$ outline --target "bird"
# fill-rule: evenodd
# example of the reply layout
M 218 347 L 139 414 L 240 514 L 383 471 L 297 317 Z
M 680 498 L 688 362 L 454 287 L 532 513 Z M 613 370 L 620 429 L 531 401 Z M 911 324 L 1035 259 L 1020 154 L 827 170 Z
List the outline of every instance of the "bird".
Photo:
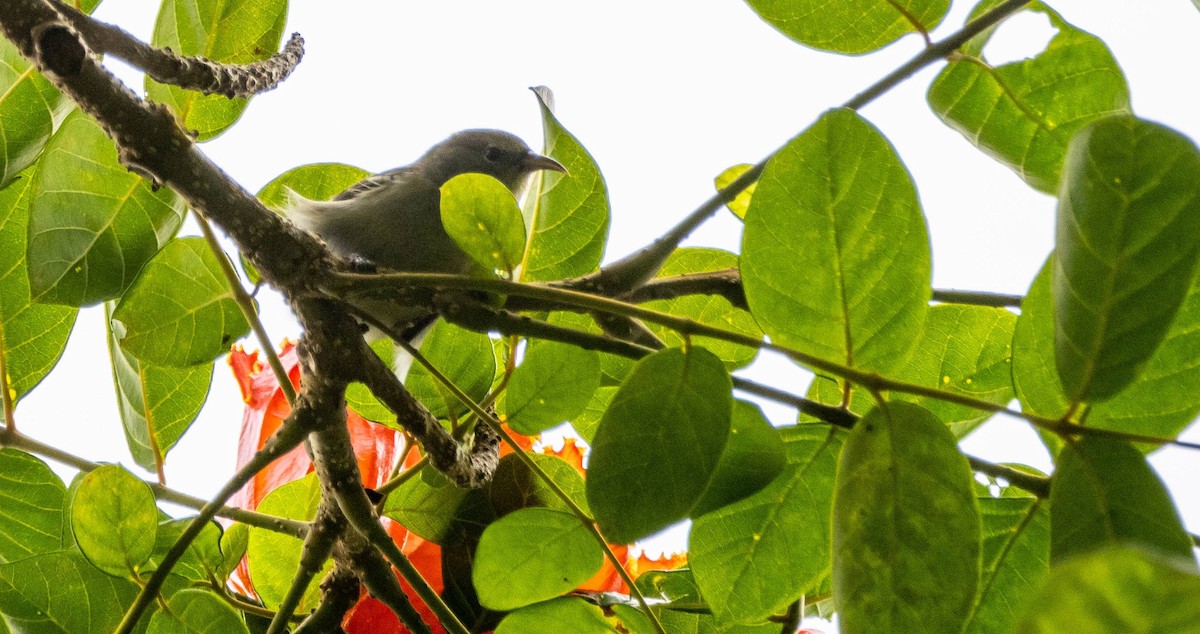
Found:
M 490 129 L 471 129 L 458 132 L 433 146 L 413 163 L 365 178 L 327 201 L 310 200 L 292 192 L 284 215 L 301 228 L 317 235 L 338 255 L 377 267 L 402 272 L 466 274 L 472 267 L 472 261 L 447 234 L 442 224 L 440 209 L 440 187 L 453 177 L 470 172 L 492 176 L 504 184 L 519 200 L 535 172 L 546 170 L 567 173 L 566 168 L 556 160 L 534 152 L 518 137 L 505 131 Z M 374 305 L 364 309 L 388 325 L 410 334 L 424 330 L 432 320 L 428 318 L 429 311 L 381 311 Z M 415 323 L 412 315 L 425 315 Z

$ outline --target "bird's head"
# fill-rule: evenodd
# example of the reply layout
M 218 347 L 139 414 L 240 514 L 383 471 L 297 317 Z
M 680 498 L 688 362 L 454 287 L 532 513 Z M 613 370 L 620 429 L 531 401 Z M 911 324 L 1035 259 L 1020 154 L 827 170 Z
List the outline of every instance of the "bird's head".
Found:
M 521 139 L 507 132 L 496 130 L 477 129 L 459 132 L 431 148 L 418 162 L 430 178 L 440 185 L 454 176 L 466 173 L 481 173 L 494 177 L 519 196 L 530 175 L 539 170 L 549 170 L 567 173 L 566 169 L 554 159 L 533 152 Z

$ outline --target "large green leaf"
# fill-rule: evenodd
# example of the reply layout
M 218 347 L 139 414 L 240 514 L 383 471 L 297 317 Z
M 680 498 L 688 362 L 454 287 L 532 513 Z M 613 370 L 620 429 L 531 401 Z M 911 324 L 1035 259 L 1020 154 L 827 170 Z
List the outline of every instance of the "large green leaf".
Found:
M 786 451 L 778 430 L 770 424 L 757 405 L 737 399 L 734 403 L 728 439 L 717 466 L 702 496 L 693 507 L 692 515 L 699 516 L 752 495 L 774 480 L 785 467 L 787 460 Z
M 78 551 L 70 550 L 42 554 L 10 563 L 0 564 L 0 611 L 14 631 L 29 634 L 89 634 L 114 631 L 139 590 L 133 582 L 107 575 L 89 563 Z
M 982 570 L 979 595 L 976 599 L 965 631 L 971 634 L 1009 634 L 1013 623 L 1023 616 L 1023 608 L 1035 594 L 1049 569 L 1050 533 L 1050 518 L 1049 505 L 1043 500 L 1031 497 L 983 498 L 979 500 L 982 524 Z
M 723 296 L 707 294 L 699 294 L 670 299 L 645 302 L 645 307 L 690 319 L 752 338 L 762 338 L 762 333 L 754 319 L 747 311 L 735 307 Z M 736 269 L 738 265 L 738 255 L 717 249 L 695 248 L 680 248 L 672 253 L 662 267 L 656 277 L 661 278 L 731 269 Z M 749 364 L 757 354 L 757 348 L 706 337 L 696 337 L 692 340 L 705 347 L 722 359 L 731 371 Z M 646 324 L 667 346 L 683 345 L 684 339 L 677 331 L 655 324 Z
M 1126 116 L 1115 116 L 1098 121 L 1081 130 L 1071 142 L 1064 166 L 1058 214 L 1057 245 L 1053 280 L 1056 364 L 1069 401 L 1102 401 L 1118 393 L 1135 379 L 1162 341 L 1191 286 L 1200 250 L 1200 151 L 1189 139 L 1166 127 Z
M 119 466 L 110 465 L 101 467 L 83 476 L 74 492 L 70 506 L 71 522 L 76 541 L 85 557 L 99 569 L 113 576 L 130 578 L 141 572 L 143 566 L 149 559 L 154 547 L 158 520 L 158 511 L 152 491 L 147 484 Z
M 428 361 L 476 402 L 482 399 L 490 390 L 496 370 L 495 353 L 488 335 L 466 330 L 440 320 L 432 329 L 419 349 Z M 414 363 L 405 380 L 406 387 L 438 418 L 458 417 L 466 413 L 468 408 L 448 391 L 423 366 Z
M 44 462 L 33 456 L 11 448 L 1 448 L 0 453 L 0 562 L 13 561 L 33 555 L 59 550 L 64 546 L 63 530 L 66 499 L 66 488 L 63 482 Z
M 895 375 L 898 380 L 961 394 L 1000 405 L 1005 405 L 1014 398 L 1011 362 L 1013 333 L 1018 317 L 1006 309 L 964 305 L 942 304 L 931 308 L 925 327 L 913 356 Z M 921 404 L 948 425 L 958 438 L 965 436 L 988 417 L 990 413 L 932 398 L 903 395 L 897 398 Z
M 72 102 L 62 98 L 61 94 L 20 54 L 15 46 L 5 39 L 0 39 L 0 189 L 4 188 L 24 169 L 34 163 L 57 126 L 72 106 Z
M 640 360 L 613 399 L 595 435 L 586 483 L 587 497 L 601 531 L 614 543 L 627 543 L 643 538 L 684 518 L 702 494 L 716 468 L 729 433 L 732 407 L 732 380 L 719 359 L 703 348 L 693 347 L 686 352 L 678 348 L 664 349 Z
M 30 297 L 29 273 L 27 257 L 27 236 L 34 167 L 21 174 L 20 180 L 0 190 L 0 355 L 3 359 L 8 385 L 15 400 L 19 400 L 39 383 L 57 363 L 64 350 L 78 311 L 72 307 L 33 303 Z
M 112 315 L 112 330 L 122 349 L 131 353 L 140 360 L 157 365 L 184 367 L 207 362 L 228 351 L 231 344 L 249 331 L 249 326 L 234 297 L 229 281 L 222 273 L 218 257 L 202 237 L 187 237 L 170 241 L 147 265 L 135 284 L 118 304 Z
M 1086 426 L 1163 437 L 1173 437 L 1193 421 L 1200 410 L 1200 364 L 1195 363 L 1200 356 L 1200 283 L 1194 283 L 1163 342 L 1145 366 L 1139 379 L 1116 396 L 1088 408 Z M 1023 300 L 1013 342 L 1013 376 L 1015 388 L 1023 410 L 1049 418 L 1058 418 L 1067 412 L 1068 405 L 1054 362 L 1054 344 L 1053 299 L 1051 291 L 1052 257 L 1042 269 Z M 1042 435 L 1055 451 L 1062 444 L 1056 437 Z
M 147 634 L 230 634 L 249 633 L 244 618 L 228 603 L 209 590 L 195 589 L 185 589 L 172 595 L 165 609 L 154 614 L 149 623 Z
M 48 144 L 33 181 L 28 233 L 27 260 L 32 298 L 40 302 L 84 306 L 119 297 L 131 285 L 144 264 L 174 235 L 182 222 L 185 211 L 181 198 L 165 187 L 155 192 L 149 182 L 120 165 L 113 143 L 93 120 L 77 111 L 70 114 Z
M 1036 1 L 1028 9 L 1046 14 L 1058 32 L 1042 52 L 1032 58 L 993 68 L 982 56 L 982 50 L 994 31 L 988 30 L 967 44 L 959 57 L 953 58 L 932 83 L 927 99 L 937 115 L 980 149 L 1016 171 L 1029 185 L 1048 193 L 1055 193 L 1068 143 L 1077 130 L 1092 121 L 1110 114 L 1130 112 L 1129 88 L 1117 62 L 1101 40 L 1068 24 L 1054 11 Z M 986 0 L 971 13 L 973 18 L 997 4 L 998 0 Z
M 1128 443 L 1104 437 L 1085 437 L 1065 446 L 1059 455 L 1052 481 L 1050 499 L 1053 508 L 1051 542 L 1053 559 L 1057 562 L 1111 545 L 1134 544 L 1186 559 L 1194 559 L 1191 542 L 1168 491 L 1141 454 Z
M 817 49 L 850 54 L 867 53 L 886 46 L 907 33 L 929 32 L 939 24 L 949 9 L 950 0 L 850 0 L 833 3 L 816 0 L 747 0 L 748 4 L 766 21 L 793 40 Z
M 303 545 L 301 539 L 251 526 L 247 551 L 249 571 L 254 588 L 266 607 L 271 608 L 277 607 L 290 588 L 300 561 Z M 314 472 L 303 478 L 280 486 L 267 495 L 258 506 L 258 512 L 301 521 L 310 521 L 314 519 L 321 497 L 320 484 Z M 332 569 L 333 562 L 327 560 L 321 571 L 316 574 L 307 589 L 297 608 L 297 612 L 305 612 L 315 607 L 319 602 L 320 594 L 317 582 Z
M 214 365 L 210 363 L 183 368 L 172 367 L 143 362 L 119 347 L 117 339 L 110 332 L 107 338 L 120 416 L 131 455 L 139 466 L 151 471 L 159 470 L 166 455 L 196 418 L 207 398 L 212 378 Z M 105 314 L 111 324 L 112 302 L 105 303 Z
M 287 15 L 288 0 L 264 0 L 256 2 L 230 2 L 223 0 L 162 0 L 151 42 L 154 46 L 168 48 L 178 54 L 204 57 L 220 63 L 245 64 L 268 58 L 278 50 Z M 201 142 L 219 135 L 240 118 L 248 102 L 243 98 L 230 99 L 219 95 L 205 95 L 173 86 L 160 84 L 146 78 L 146 92 L 151 100 L 171 105 L 184 128 L 194 131 Z
M 534 175 L 532 189 L 524 207 L 525 224 L 530 234 L 522 266 L 521 281 L 546 281 L 578 276 L 594 271 L 599 265 L 607 239 L 610 211 L 606 186 L 596 163 L 580 142 L 561 125 L 547 104 L 548 89 L 536 89 L 543 120 L 545 139 L 545 154 L 555 159 L 570 171 L 568 175 L 553 171 L 541 171 Z
M 542 508 L 528 508 L 515 511 L 494 522 L 484 531 L 475 554 L 473 580 L 481 605 L 499 611 L 510 610 L 556 597 L 585 582 L 600 569 L 604 556 L 600 546 L 587 526 L 575 514 Z
M 781 612 L 787 605 L 815 589 L 828 576 L 831 553 L 830 519 L 833 507 L 834 477 L 843 439 L 824 426 L 804 425 L 788 429 L 790 460 L 784 471 L 764 488 L 749 497 L 696 518 L 689 539 L 689 561 L 699 588 L 720 623 L 751 622 Z
M 600 353 L 561 343 L 546 341 L 534 341 L 529 344 L 521 364 L 512 373 L 505 396 L 506 421 L 514 430 L 526 435 L 534 435 L 573 418 L 587 407 L 600 382 Z
M 440 199 L 442 223 L 447 233 L 461 249 L 477 263 L 490 271 L 500 271 L 511 276 L 521 261 L 526 245 L 526 231 L 520 209 L 508 188 L 493 177 L 483 174 L 468 173 L 454 177 L 442 185 Z
M 925 224 L 910 176 L 886 139 L 875 128 L 850 110 L 833 110 L 774 155 L 759 182 L 746 217 L 741 260 L 742 279 L 751 311 L 764 331 L 778 343 L 834 363 L 880 372 L 892 370 L 904 361 L 921 335 L 930 296 L 930 247 Z
M 981 569 L 980 517 L 967 460 L 958 450 L 954 436 L 943 423 L 925 409 L 908 403 L 894 402 L 879 405 L 857 423 L 847 439 L 839 462 L 833 516 L 833 592 L 844 632 L 960 632 L 975 598 Z
M 1200 633 L 1200 581 L 1193 564 L 1164 559 L 1139 549 L 1109 548 L 1098 552 L 1076 558 L 1055 567 L 1040 592 L 1026 607 L 1026 616 L 1017 631 L 1033 634 L 1057 634 L 1063 632 L 1086 632 L 1090 634 L 1127 634 L 1131 632 L 1156 632 L 1182 634 Z

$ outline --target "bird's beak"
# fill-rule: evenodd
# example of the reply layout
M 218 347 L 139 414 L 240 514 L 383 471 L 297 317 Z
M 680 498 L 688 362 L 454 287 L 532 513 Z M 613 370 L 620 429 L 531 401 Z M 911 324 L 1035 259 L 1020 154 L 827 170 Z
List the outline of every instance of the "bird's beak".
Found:
M 523 160 L 523 166 L 527 172 L 532 172 L 542 170 L 550 170 L 568 174 L 568 170 L 561 164 L 557 161 L 549 157 L 530 152 Z

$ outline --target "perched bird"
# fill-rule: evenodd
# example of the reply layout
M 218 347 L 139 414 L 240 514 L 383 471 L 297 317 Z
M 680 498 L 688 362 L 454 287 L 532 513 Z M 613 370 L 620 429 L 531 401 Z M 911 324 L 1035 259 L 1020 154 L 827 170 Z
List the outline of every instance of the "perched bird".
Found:
M 477 129 L 459 132 L 434 146 L 412 164 L 366 178 L 328 201 L 313 201 L 294 194 L 285 215 L 300 227 L 318 235 L 336 252 L 347 257 L 365 260 L 379 267 L 407 272 L 466 273 L 471 267 L 470 258 L 459 249 L 443 228 L 440 211 L 440 187 L 451 178 L 466 173 L 482 173 L 496 178 L 519 198 L 535 172 L 542 170 L 567 171 L 558 161 L 535 153 L 517 136 L 498 130 Z M 405 311 L 383 310 L 376 304 L 355 302 L 356 306 L 409 336 L 414 336 L 432 321 L 427 310 Z
M 335 251 L 345 256 L 362 258 L 380 267 L 406 272 L 464 273 L 471 262 L 444 231 L 440 216 L 440 187 L 451 178 L 466 173 L 480 173 L 494 177 L 520 197 L 534 172 L 541 170 L 567 171 L 558 161 L 535 153 L 519 138 L 507 132 L 481 129 L 458 132 L 434 146 L 412 164 L 366 178 L 329 201 L 313 201 L 295 195 L 286 215 L 297 225 L 318 235 Z

